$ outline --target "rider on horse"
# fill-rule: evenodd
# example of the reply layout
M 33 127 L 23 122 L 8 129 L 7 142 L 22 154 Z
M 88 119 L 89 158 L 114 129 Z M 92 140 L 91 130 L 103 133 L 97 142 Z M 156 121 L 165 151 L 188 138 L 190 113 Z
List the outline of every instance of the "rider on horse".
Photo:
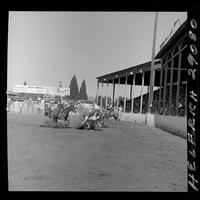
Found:
M 59 102 L 54 109 L 50 110 L 49 117 L 50 118 L 52 118 L 56 123 L 58 119 L 60 119 L 64 120 L 65 124 L 65 126 L 66 128 L 69 124 L 70 123 L 68 119 L 69 114 L 71 111 L 75 113 L 76 113 L 76 111 L 75 107 L 72 103 L 67 105 L 66 106 L 64 102 L 63 102 L 61 98 L 60 97 Z M 68 122 L 67 124 L 65 123 Z
M 94 104 L 92 104 L 90 109 L 88 109 L 89 113 L 85 112 L 83 115 L 84 117 L 84 121 L 82 123 L 82 127 L 87 127 L 89 129 L 95 129 L 95 124 L 97 123 L 101 128 L 102 126 L 100 122 L 101 120 L 101 108 Z

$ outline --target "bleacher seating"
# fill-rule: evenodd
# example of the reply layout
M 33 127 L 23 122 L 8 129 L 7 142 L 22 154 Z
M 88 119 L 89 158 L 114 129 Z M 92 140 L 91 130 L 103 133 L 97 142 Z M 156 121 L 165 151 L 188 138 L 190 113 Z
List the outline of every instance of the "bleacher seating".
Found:
M 159 89 L 154 91 L 154 96 L 152 108 L 152 113 L 158 113 L 166 115 L 169 115 L 169 88 L 167 88 L 166 92 L 166 96 L 165 105 L 163 109 L 162 107 L 160 111 L 159 108 Z M 181 85 L 180 90 L 179 99 L 180 107 L 177 114 L 179 116 L 184 116 L 185 114 L 185 95 L 186 85 Z M 172 90 L 172 111 L 171 115 L 175 115 L 176 111 L 176 86 L 174 86 Z M 148 109 L 149 93 L 147 93 L 143 95 L 143 102 L 142 113 L 147 113 Z M 140 111 L 140 101 L 141 97 L 139 96 L 135 98 L 134 99 L 133 113 L 139 113 Z M 131 112 L 131 107 L 132 99 L 126 101 L 126 112 Z M 161 106 L 163 102 L 163 89 L 161 92 Z

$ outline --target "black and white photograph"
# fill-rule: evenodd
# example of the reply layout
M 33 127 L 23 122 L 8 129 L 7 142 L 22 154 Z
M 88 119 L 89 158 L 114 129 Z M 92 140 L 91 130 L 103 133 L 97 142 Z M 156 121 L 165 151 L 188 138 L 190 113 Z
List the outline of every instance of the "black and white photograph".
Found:
M 159 192 L 188 192 L 187 155 L 187 119 L 188 105 L 187 84 L 188 74 L 194 75 L 193 71 L 188 72 L 188 15 L 187 11 L 99 11 L 8 11 L 7 85 L 6 95 L 7 99 L 7 145 L 8 167 L 8 191 L 104 191 Z M 190 59 L 191 65 L 193 66 L 194 60 Z M 191 104 L 190 109 L 196 109 Z

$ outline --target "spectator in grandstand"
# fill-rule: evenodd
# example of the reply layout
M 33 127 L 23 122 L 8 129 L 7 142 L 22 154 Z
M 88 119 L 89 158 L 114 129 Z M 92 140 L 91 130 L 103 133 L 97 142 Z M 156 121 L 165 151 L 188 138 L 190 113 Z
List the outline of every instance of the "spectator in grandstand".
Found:
M 123 112 L 123 106 L 121 105 L 119 105 L 119 112 Z
M 184 116 L 185 114 L 185 106 L 182 106 L 184 105 L 180 102 L 179 101 L 178 108 L 178 115 L 180 116 Z
M 153 110 L 153 106 L 152 103 L 148 106 L 150 106 L 150 111 L 152 114 Z
M 124 105 L 123 100 L 121 100 L 119 104 L 119 106 L 122 106 L 123 108 L 123 103 Z
M 181 109 L 183 107 L 182 103 L 179 102 L 178 104 L 178 108 Z
M 164 111 L 164 108 L 162 106 L 160 109 L 160 115 L 162 115 Z
M 175 108 L 175 104 L 173 103 L 172 102 L 171 111 L 172 109 L 171 114 L 173 116 L 175 116 L 176 112 Z

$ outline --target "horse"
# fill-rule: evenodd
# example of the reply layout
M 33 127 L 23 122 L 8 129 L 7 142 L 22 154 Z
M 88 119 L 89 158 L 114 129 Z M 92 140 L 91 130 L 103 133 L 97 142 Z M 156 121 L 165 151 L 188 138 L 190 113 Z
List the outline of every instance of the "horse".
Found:
M 66 107 L 62 104 L 58 104 L 55 110 L 53 111 L 51 116 L 54 121 L 57 122 L 58 119 L 64 120 L 65 124 L 64 127 L 68 127 L 70 122 L 68 119 L 69 115 L 69 114 L 71 111 L 75 113 L 76 113 L 76 110 L 74 105 L 72 104 L 67 107 Z M 69 123 L 66 124 L 66 122 L 67 122 Z
M 104 121 L 108 119 L 113 117 L 115 121 L 112 122 L 115 123 L 117 121 L 119 124 L 119 109 L 117 107 L 113 107 L 109 109 L 102 109 L 101 119 L 103 124 L 104 124 Z

